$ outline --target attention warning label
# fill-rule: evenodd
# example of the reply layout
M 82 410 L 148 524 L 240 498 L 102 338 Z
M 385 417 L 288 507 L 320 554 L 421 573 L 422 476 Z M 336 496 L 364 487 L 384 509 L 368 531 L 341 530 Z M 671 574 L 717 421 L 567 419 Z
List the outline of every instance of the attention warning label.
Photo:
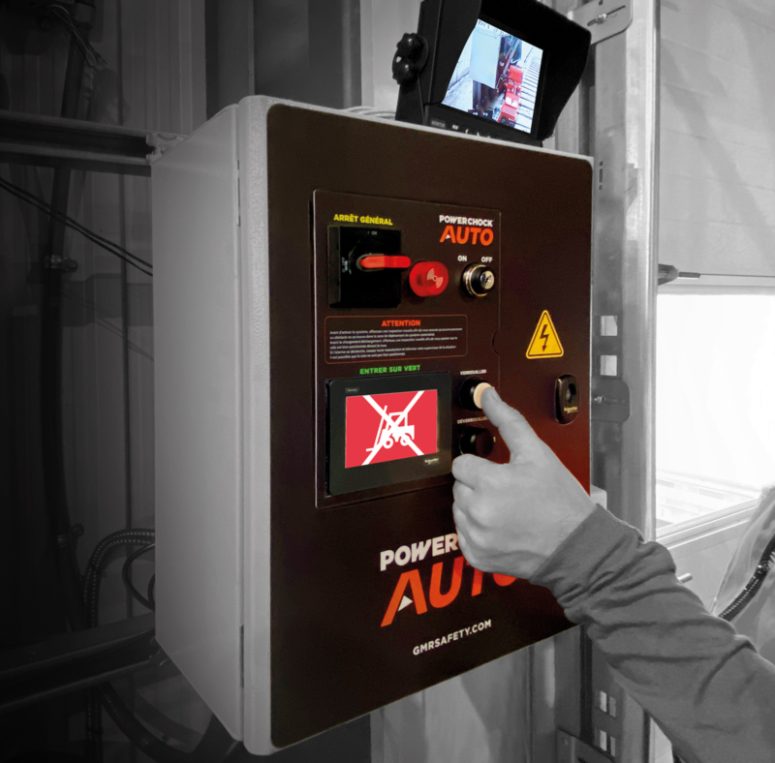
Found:
M 463 356 L 467 351 L 467 317 L 463 315 L 448 315 L 444 316 L 424 316 L 330 317 L 325 322 L 326 342 L 326 362 L 331 363 L 345 363 L 366 361 L 410 359 Z

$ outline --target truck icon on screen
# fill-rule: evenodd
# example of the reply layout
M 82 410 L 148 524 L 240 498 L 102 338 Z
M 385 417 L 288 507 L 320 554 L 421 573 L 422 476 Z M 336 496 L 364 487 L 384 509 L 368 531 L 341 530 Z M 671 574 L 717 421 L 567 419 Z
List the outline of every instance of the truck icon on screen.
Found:
M 412 391 L 411 400 L 400 410 L 391 412 L 388 404 L 379 403 L 370 395 L 364 395 L 362 399 L 378 414 L 379 422 L 375 422 L 376 428 L 376 433 L 371 447 L 365 447 L 366 457 L 360 465 L 365 466 L 373 462 L 381 451 L 390 449 L 396 444 L 409 449 L 419 456 L 425 455 L 415 441 L 417 434 L 415 424 L 409 424 L 409 415 L 415 405 L 428 390 Z
M 397 442 L 406 447 L 415 439 L 415 427 L 406 423 L 408 411 L 393 413 L 388 413 L 386 405 L 382 410 L 380 421 L 373 446 L 367 449 L 367 452 L 375 452 L 383 448 L 389 449 Z

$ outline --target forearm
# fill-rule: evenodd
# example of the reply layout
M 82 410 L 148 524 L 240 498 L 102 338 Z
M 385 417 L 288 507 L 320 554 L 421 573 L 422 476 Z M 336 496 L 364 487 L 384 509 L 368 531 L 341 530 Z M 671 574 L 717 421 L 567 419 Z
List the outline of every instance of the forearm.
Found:
M 589 633 L 630 694 L 657 720 L 688 761 L 710 763 L 744 760 L 748 763 L 772 761 L 775 747 L 775 669 L 724 621 L 709 615 L 697 597 L 676 581 L 673 562 L 667 551 L 656 543 L 643 543 L 636 531 L 599 509 L 587 519 L 534 576 L 532 581 L 551 589 L 571 621 L 586 625 Z

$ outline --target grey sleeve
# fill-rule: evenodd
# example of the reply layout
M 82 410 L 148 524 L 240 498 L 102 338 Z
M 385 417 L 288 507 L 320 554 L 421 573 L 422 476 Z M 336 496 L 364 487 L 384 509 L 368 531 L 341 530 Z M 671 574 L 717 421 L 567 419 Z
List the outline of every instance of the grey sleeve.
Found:
M 735 761 L 770 763 L 775 759 L 775 667 L 757 653 L 749 641 L 737 634 L 729 624 L 709 614 L 697 597 L 677 581 L 672 557 L 659 543 L 644 542 L 636 530 L 598 507 L 538 571 L 531 582 L 550 588 L 571 621 L 587 626 L 588 632 L 630 695 L 658 722 L 687 763 L 729 763 Z

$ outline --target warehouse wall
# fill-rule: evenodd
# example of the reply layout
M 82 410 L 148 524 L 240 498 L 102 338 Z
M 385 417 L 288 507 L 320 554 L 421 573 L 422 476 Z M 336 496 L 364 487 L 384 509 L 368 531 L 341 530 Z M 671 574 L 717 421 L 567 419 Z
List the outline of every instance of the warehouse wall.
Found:
M 775 102 L 772 97 L 775 59 L 775 27 L 770 0 L 663 0 L 661 5 L 660 172 L 659 242 L 660 262 L 676 265 L 680 270 L 704 273 L 775 276 L 772 242 L 775 231 Z

